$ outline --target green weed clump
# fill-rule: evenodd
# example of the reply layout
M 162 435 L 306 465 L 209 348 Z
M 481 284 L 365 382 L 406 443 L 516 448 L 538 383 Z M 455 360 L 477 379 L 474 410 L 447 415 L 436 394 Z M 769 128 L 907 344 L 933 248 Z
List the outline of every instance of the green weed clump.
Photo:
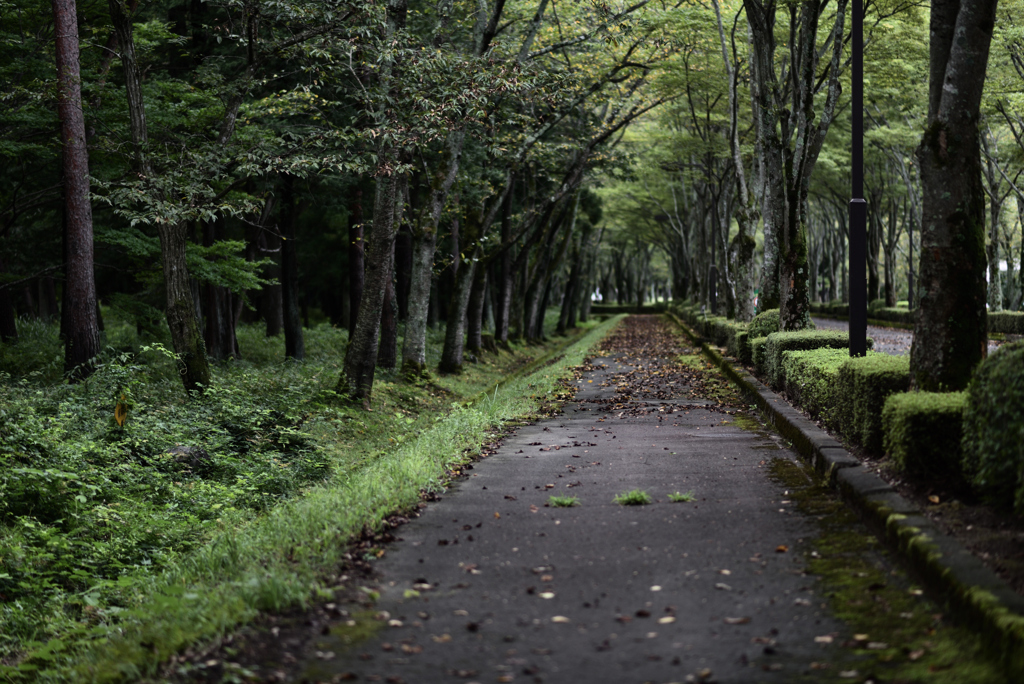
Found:
M 635 489 L 616 495 L 612 502 L 625 506 L 647 505 L 653 503 L 653 498 L 647 493 L 640 489 Z
M 669 493 L 668 497 L 671 502 L 678 503 L 686 503 L 694 501 L 695 499 L 693 492 L 680 493 L 680 492 Z
M 551 507 L 573 507 L 579 505 L 578 497 L 574 496 L 567 496 L 551 495 L 548 502 Z

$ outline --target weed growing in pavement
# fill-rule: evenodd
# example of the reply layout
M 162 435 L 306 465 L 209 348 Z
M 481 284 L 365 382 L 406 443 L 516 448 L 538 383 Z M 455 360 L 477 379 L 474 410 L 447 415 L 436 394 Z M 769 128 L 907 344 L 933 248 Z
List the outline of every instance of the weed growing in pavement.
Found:
M 564 496 L 552 495 L 549 499 L 549 505 L 553 507 L 573 507 L 579 504 L 578 497 L 574 496 Z
M 635 489 L 630 491 L 619 494 L 614 497 L 613 502 L 623 506 L 644 505 L 653 503 L 653 498 L 643 490 Z
M 675 492 L 676 493 L 671 493 L 667 496 L 671 502 L 683 503 L 690 502 L 694 501 L 695 497 L 693 492 L 689 492 L 685 493 Z

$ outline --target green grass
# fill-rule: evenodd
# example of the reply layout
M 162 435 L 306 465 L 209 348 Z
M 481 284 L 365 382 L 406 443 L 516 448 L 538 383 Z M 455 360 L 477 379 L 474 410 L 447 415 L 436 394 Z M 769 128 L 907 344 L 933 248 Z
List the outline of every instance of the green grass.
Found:
M 395 371 L 379 371 L 370 413 L 339 401 L 334 395 L 346 334 L 324 325 L 306 332 L 307 361 L 283 362 L 283 341 L 265 338 L 256 325 L 238 331 L 243 358 L 215 368 L 215 388 L 200 402 L 186 402 L 171 364 L 156 350 L 146 351 L 108 315 L 108 339 L 121 334 L 121 349 L 141 351 L 130 359 L 111 351 L 94 378 L 77 386 L 56 385 L 48 363 L 59 369 L 59 348 L 41 351 L 23 327 L 19 345 L 0 345 L 2 369 L 15 357 L 39 359 L 0 379 L 0 409 L 18 420 L 0 420 L 0 592 L 20 592 L 17 599 L 0 603 L 0 679 L 31 681 L 113 681 L 154 675 L 170 655 L 191 644 L 216 637 L 264 611 L 302 606 L 336 584 L 347 541 L 391 514 L 417 505 L 422 490 L 443 490 L 447 472 L 464 461 L 502 425 L 531 416 L 561 388 L 560 379 L 610 327 L 607 323 L 572 345 L 558 362 L 495 388 L 494 383 L 566 342 L 515 349 L 515 354 L 487 355 L 460 375 L 411 386 L 399 382 Z M 207 457 L 188 464 L 163 455 L 174 445 L 203 446 Z M 131 408 L 123 431 L 112 421 L 115 398 L 126 389 Z M 429 357 L 437 360 L 440 332 L 432 334 Z
M 684 493 L 676 492 L 668 495 L 669 501 L 677 503 L 686 503 L 691 502 L 695 500 L 695 495 L 691 492 Z
M 621 493 L 614 497 L 613 502 L 625 506 L 647 505 L 653 503 L 652 497 L 643 490 L 635 489 L 627 492 Z
M 550 497 L 548 502 L 551 507 L 573 507 L 579 504 L 578 497 L 574 496 L 562 496 L 554 495 Z

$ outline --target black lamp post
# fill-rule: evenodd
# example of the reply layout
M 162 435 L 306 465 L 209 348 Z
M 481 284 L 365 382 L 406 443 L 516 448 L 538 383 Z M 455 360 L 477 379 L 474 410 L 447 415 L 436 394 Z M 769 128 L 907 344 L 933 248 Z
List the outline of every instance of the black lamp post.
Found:
M 867 231 L 867 204 L 863 196 L 864 176 L 863 145 L 864 124 L 863 119 L 863 0 L 855 0 L 852 4 L 852 71 L 851 75 L 852 93 L 852 148 L 851 153 L 852 197 L 849 207 L 849 298 L 849 348 L 851 357 L 866 355 L 867 300 L 866 281 Z

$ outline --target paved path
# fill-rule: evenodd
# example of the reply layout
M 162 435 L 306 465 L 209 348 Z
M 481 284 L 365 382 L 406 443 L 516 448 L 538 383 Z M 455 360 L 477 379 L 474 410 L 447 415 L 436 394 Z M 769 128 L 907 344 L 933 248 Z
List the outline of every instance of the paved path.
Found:
M 461 682 L 662 682 L 694 680 L 725 682 L 790 682 L 801 672 L 820 682 L 812 670 L 836 647 L 815 642 L 816 635 L 846 634 L 816 594 L 816 578 L 803 573 L 803 552 L 816 526 L 791 508 L 784 489 L 767 474 L 771 458 L 797 458 L 766 433 L 743 429 L 714 379 L 670 362 L 680 350 L 656 317 L 632 317 L 578 382 L 579 394 L 562 416 L 520 429 L 439 502 L 397 532 L 402 537 L 375 566 L 381 597 L 376 607 L 395 623 L 350 649 L 344 635 L 328 634 L 309 646 L 307 676 L 311 681 Z M 655 499 L 653 505 L 624 507 L 611 502 L 616 495 L 639 487 Z M 579 496 L 578 507 L 545 507 L 551 494 Z M 693 503 L 670 503 L 669 494 L 693 491 Z M 330 660 L 318 660 L 315 652 L 336 654 Z
M 904 329 L 874 326 L 868 325 L 866 335 L 874 340 L 873 350 L 892 355 L 909 355 L 913 337 L 912 331 Z M 848 331 L 849 325 L 847 321 L 824 318 L 812 317 L 814 322 L 818 329 L 823 329 Z M 987 348 L 990 354 L 1002 343 L 998 341 L 990 340 Z

